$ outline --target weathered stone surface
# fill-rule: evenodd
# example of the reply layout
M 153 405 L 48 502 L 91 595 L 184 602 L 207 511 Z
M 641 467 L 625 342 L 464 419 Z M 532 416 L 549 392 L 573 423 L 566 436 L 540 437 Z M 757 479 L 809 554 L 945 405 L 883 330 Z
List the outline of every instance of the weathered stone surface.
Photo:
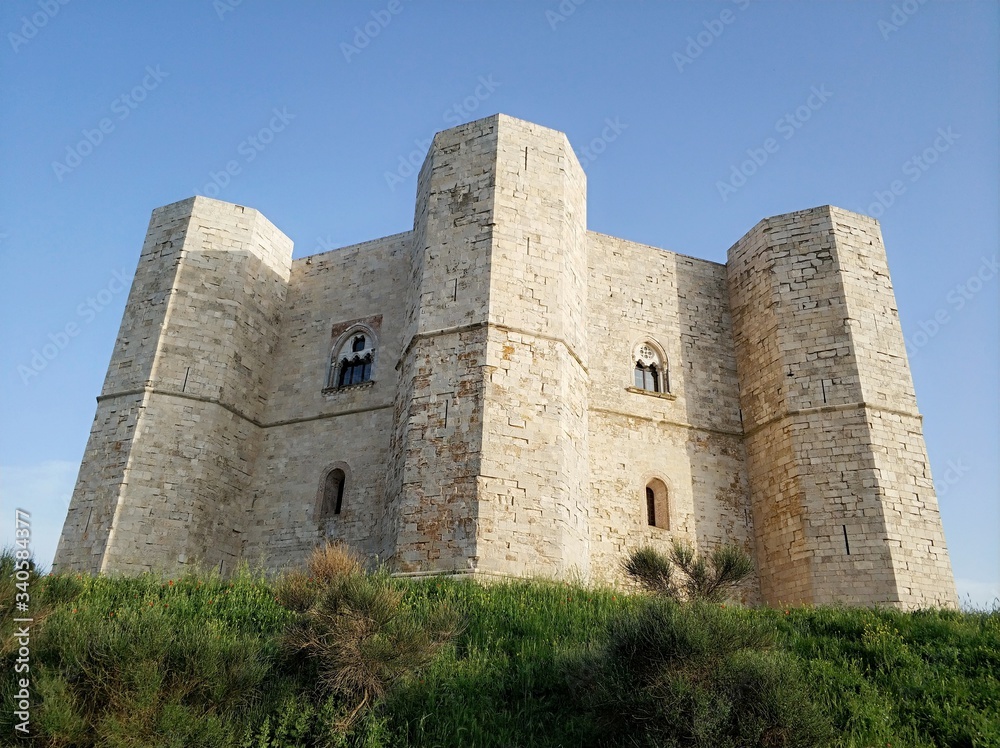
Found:
M 55 568 L 134 572 L 195 561 L 228 569 L 243 555 L 248 498 L 262 434 L 261 425 L 291 265 L 291 242 L 255 210 L 198 197 L 157 209 L 153 213 L 74 494 L 55 559 Z
M 728 271 L 761 592 L 771 602 L 885 604 L 911 607 L 958 604 L 945 544 L 881 236 L 876 220 L 828 206 L 764 220 L 729 250 Z
M 198 197 L 154 211 L 56 558 L 56 568 L 135 572 L 199 562 L 228 569 L 241 558 L 275 568 L 300 562 L 324 538 L 340 540 L 404 573 L 450 572 L 614 580 L 628 550 L 681 538 L 704 550 L 733 541 L 754 553 L 760 582 L 746 593 L 749 601 L 883 603 L 906 607 L 957 602 L 877 221 L 828 206 L 766 220 L 733 246 L 726 266 L 586 231 L 586 178 L 564 134 L 500 114 L 437 134 L 420 174 L 413 231 L 291 262 L 291 242 L 254 210 Z M 338 388 L 339 354 L 355 338 L 372 359 L 370 381 Z M 636 361 L 657 364 L 655 393 L 634 380 Z

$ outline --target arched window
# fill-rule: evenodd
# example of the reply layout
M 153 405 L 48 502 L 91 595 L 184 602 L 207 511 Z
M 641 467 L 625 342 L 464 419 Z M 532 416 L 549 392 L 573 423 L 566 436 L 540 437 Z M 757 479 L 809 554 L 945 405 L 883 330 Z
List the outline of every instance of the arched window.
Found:
M 343 502 L 346 480 L 346 476 L 343 470 L 338 468 L 330 471 L 327 475 L 324 483 L 322 503 L 320 513 L 322 519 L 327 519 L 333 516 L 341 514 L 343 507 Z
M 331 359 L 330 369 L 327 387 L 332 388 L 343 388 L 371 381 L 372 377 L 376 350 L 374 335 L 364 330 L 356 330 L 343 337 Z
M 635 364 L 634 371 L 634 384 L 635 388 L 657 393 L 670 391 L 669 372 L 664 359 L 650 343 L 643 343 L 638 346 L 634 353 Z
M 669 515 L 668 490 L 666 485 L 662 480 L 654 478 L 648 482 L 645 488 L 646 522 L 648 526 L 668 530 L 670 526 Z

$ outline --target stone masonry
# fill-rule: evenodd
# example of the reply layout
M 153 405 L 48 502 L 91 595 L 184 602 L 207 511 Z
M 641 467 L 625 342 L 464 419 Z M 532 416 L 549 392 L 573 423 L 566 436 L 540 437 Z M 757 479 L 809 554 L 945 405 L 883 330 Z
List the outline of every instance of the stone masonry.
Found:
M 615 581 L 624 555 L 643 544 L 665 549 L 677 537 L 705 552 L 722 543 L 739 543 L 754 555 L 758 573 L 746 599 L 774 604 L 885 604 L 906 608 L 958 603 L 881 237 L 876 220 L 828 206 L 763 220 L 731 248 L 725 266 L 586 230 L 586 177 L 564 134 L 502 114 L 437 133 L 420 173 L 413 231 L 292 261 L 292 242 L 255 210 L 199 197 L 154 210 L 55 561 L 55 569 L 134 573 L 200 564 L 227 572 L 243 559 L 275 569 L 298 563 L 324 539 L 342 542 L 402 574 L 455 573 Z M 366 371 L 357 382 L 344 375 L 352 360 Z

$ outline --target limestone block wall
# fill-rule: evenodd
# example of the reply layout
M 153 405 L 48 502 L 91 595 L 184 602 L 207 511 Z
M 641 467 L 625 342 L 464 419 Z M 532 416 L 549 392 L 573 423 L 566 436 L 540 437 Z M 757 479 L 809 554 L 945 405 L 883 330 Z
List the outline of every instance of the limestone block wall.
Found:
M 726 266 L 586 231 L 586 178 L 564 134 L 500 114 L 438 133 L 420 172 L 413 230 L 291 262 L 291 241 L 254 210 L 198 197 L 154 210 L 55 560 L 56 569 L 133 572 L 197 562 L 227 570 L 242 558 L 275 569 L 298 563 L 323 539 L 340 541 L 404 574 L 454 572 L 614 581 L 623 556 L 641 544 L 667 549 L 672 538 L 687 540 L 704 553 L 727 541 L 753 549 L 760 585 L 747 590 L 747 601 L 954 606 L 956 597 L 882 241 L 876 221 L 828 206 L 763 220 L 730 249 Z M 372 380 L 343 388 L 331 386 L 331 355 L 360 330 L 374 342 Z M 670 372 L 668 391 L 652 394 L 634 386 L 635 356 L 647 344 Z M 324 483 L 333 469 L 346 475 L 340 512 L 323 509 Z M 645 488 L 657 485 L 658 527 L 647 522 Z
M 741 396 L 755 524 L 762 593 L 767 602 L 824 602 L 835 597 L 851 601 L 865 589 L 856 587 L 855 575 L 866 574 L 875 597 L 893 594 L 892 568 L 880 537 L 883 526 L 877 499 L 865 486 L 871 479 L 857 371 L 854 362 L 829 210 L 822 208 L 764 220 L 729 251 L 730 290 L 740 377 Z
M 588 335 L 590 353 L 591 556 L 596 578 L 618 578 L 618 563 L 630 550 L 648 544 L 666 551 L 674 537 L 705 551 L 727 541 L 751 547 L 752 523 L 742 438 L 725 266 L 590 231 L 588 235 L 590 266 Z M 634 349 L 648 340 L 664 355 L 669 372 L 670 391 L 658 396 L 633 388 Z M 654 478 L 666 483 L 668 496 L 669 528 L 651 527 L 647 524 L 645 486 Z
M 109 533 L 130 454 L 129 446 L 135 434 L 135 429 L 144 400 L 143 394 L 113 396 L 99 401 L 96 413 L 54 559 L 53 571 L 79 570 L 94 573 L 101 571 Z
M 267 395 L 272 360 L 291 258 L 291 242 L 254 210 L 198 197 L 158 209 L 153 215 L 99 405 L 87 452 L 99 458 L 84 461 L 54 565 L 98 570 L 133 571 L 172 567 L 195 560 L 211 566 L 233 564 L 242 553 L 244 526 L 238 521 L 259 447 L 259 420 Z
M 495 116 L 437 134 L 418 177 L 418 185 L 398 391 L 394 407 L 389 479 L 389 518 L 387 546 L 393 550 L 392 563 L 400 572 L 465 571 L 475 568 L 477 525 L 476 488 L 482 449 L 483 368 L 485 361 L 496 154 L 497 120 Z
M 881 234 L 877 220 L 834 208 L 831 212 L 849 318 L 854 357 L 858 364 L 860 391 L 867 408 L 868 428 L 878 494 L 886 526 L 886 543 L 891 558 L 900 602 L 905 608 L 932 605 L 957 606 L 957 596 L 926 451 L 920 417 Z
M 152 215 L 118 336 L 98 403 L 97 410 L 53 564 L 55 570 L 64 568 L 97 572 L 102 569 L 107 542 L 130 454 L 136 427 L 145 399 L 145 387 L 149 381 L 170 293 L 180 256 L 180 240 L 187 226 L 190 209 L 185 202 L 156 209 Z
M 589 572 L 588 388 L 586 323 L 587 307 L 586 178 L 563 133 L 500 115 L 497 150 L 490 274 L 489 331 L 483 412 L 484 430 L 479 506 L 479 569 L 493 573 L 588 578 Z
M 398 384 L 397 362 L 400 358 L 412 236 L 407 232 L 293 261 L 275 358 L 276 366 L 267 408 L 262 419 L 263 443 L 244 520 L 248 529 L 247 558 L 273 569 L 301 562 L 316 544 L 326 539 L 347 544 L 366 557 L 385 558 L 392 552 L 385 549 L 386 480 L 394 400 Z M 371 382 L 342 389 L 328 388 L 333 349 L 340 337 L 360 325 L 376 334 L 377 344 Z M 342 513 L 324 518 L 320 516 L 322 490 L 327 473 L 338 467 L 346 474 Z
M 899 579 L 903 568 L 893 553 L 893 521 L 922 512 L 909 488 L 899 497 L 899 486 L 924 487 L 927 467 L 905 356 L 897 356 L 903 346 L 877 225 L 870 219 L 827 206 L 764 220 L 730 250 L 728 268 L 762 596 L 769 602 L 852 603 L 930 604 L 935 583 L 916 595 Z M 887 415 L 915 430 L 916 436 L 901 439 L 903 428 L 890 435 L 883 424 Z M 928 545 L 931 526 L 941 527 L 935 512 L 924 514 L 923 543 Z M 890 495 L 900 505 L 894 516 L 883 482 L 894 472 Z M 882 441 L 896 442 L 897 447 L 877 446 Z M 927 549 L 925 559 L 938 555 Z M 895 457 L 901 449 L 907 459 Z M 866 401 L 874 393 L 877 403 Z

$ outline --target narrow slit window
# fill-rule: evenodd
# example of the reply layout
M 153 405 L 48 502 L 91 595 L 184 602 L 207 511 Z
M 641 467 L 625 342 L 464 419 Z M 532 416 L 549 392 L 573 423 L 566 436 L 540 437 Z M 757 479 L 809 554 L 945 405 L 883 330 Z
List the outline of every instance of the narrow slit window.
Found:
M 342 476 L 337 484 L 336 493 L 336 497 L 333 514 L 340 515 L 343 507 L 343 499 L 346 480 Z
M 656 518 L 655 495 L 653 489 L 647 486 L 646 491 L 647 519 L 647 525 L 656 527 Z
M 346 483 L 346 476 L 343 470 L 338 468 L 330 471 L 327 475 L 324 484 L 323 497 L 321 509 L 321 519 L 327 519 L 341 514 L 343 507 L 343 502 Z

